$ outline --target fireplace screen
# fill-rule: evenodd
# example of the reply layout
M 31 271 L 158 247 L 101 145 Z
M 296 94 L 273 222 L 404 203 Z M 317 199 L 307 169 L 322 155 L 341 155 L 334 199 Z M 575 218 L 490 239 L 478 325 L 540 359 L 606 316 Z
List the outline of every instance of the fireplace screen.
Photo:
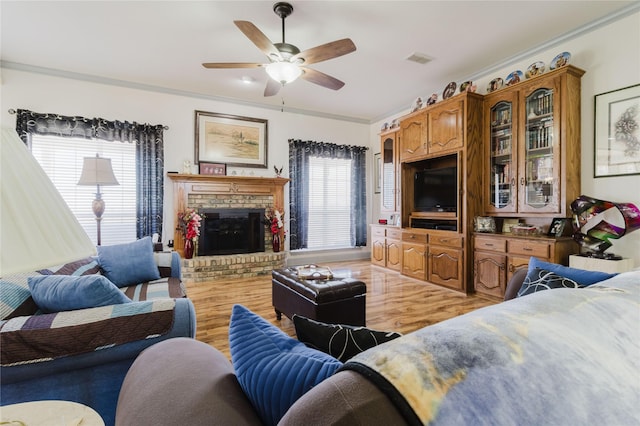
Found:
M 200 209 L 205 216 L 201 229 L 198 247 L 198 256 L 264 252 L 264 227 L 262 220 L 264 209 Z

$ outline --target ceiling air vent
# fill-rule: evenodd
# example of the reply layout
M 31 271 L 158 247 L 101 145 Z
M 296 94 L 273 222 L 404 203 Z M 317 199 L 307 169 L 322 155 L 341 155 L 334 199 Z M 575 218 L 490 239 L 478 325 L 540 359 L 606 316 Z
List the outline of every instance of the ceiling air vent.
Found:
M 427 55 L 422 53 L 415 52 L 405 59 L 407 60 L 418 63 L 423 65 L 429 62 L 433 59 Z

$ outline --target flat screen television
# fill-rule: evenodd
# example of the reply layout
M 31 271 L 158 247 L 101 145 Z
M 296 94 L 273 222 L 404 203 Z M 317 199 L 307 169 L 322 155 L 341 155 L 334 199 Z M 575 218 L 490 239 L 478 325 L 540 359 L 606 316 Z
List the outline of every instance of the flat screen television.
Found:
M 457 167 L 452 167 L 436 168 L 417 171 L 414 178 L 414 210 L 420 212 L 457 212 L 458 197 L 457 184 Z

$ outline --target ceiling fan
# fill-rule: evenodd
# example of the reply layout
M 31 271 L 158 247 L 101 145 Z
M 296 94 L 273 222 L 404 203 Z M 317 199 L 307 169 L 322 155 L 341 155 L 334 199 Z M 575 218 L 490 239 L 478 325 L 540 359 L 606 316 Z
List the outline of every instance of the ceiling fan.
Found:
M 286 2 L 274 3 L 273 10 L 282 19 L 282 43 L 272 43 L 252 22 L 236 20 L 234 24 L 268 57 L 269 63 L 264 64 L 256 63 L 203 63 L 203 67 L 212 69 L 253 68 L 264 67 L 269 77 L 263 96 L 272 96 L 278 93 L 281 87 L 301 77 L 308 81 L 330 89 L 337 90 L 343 87 L 345 83 L 331 76 L 305 66 L 345 55 L 357 50 L 355 45 L 350 38 L 343 39 L 324 44 L 301 52 L 299 48 L 292 44 L 285 42 L 285 20 L 293 11 L 292 5 Z

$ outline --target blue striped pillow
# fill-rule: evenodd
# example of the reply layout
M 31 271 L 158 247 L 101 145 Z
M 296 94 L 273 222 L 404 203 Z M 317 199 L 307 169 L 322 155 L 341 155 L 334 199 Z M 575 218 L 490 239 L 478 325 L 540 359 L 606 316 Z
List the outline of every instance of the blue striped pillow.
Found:
M 265 424 L 276 425 L 293 403 L 314 386 L 334 374 L 336 370 L 342 366 L 341 362 L 327 354 L 307 347 L 302 343 L 290 337 L 273 325 L 241 305 L 235 305 L 232 310 L 229 332 L 230 351 L 234 368 L 240 385 Z

